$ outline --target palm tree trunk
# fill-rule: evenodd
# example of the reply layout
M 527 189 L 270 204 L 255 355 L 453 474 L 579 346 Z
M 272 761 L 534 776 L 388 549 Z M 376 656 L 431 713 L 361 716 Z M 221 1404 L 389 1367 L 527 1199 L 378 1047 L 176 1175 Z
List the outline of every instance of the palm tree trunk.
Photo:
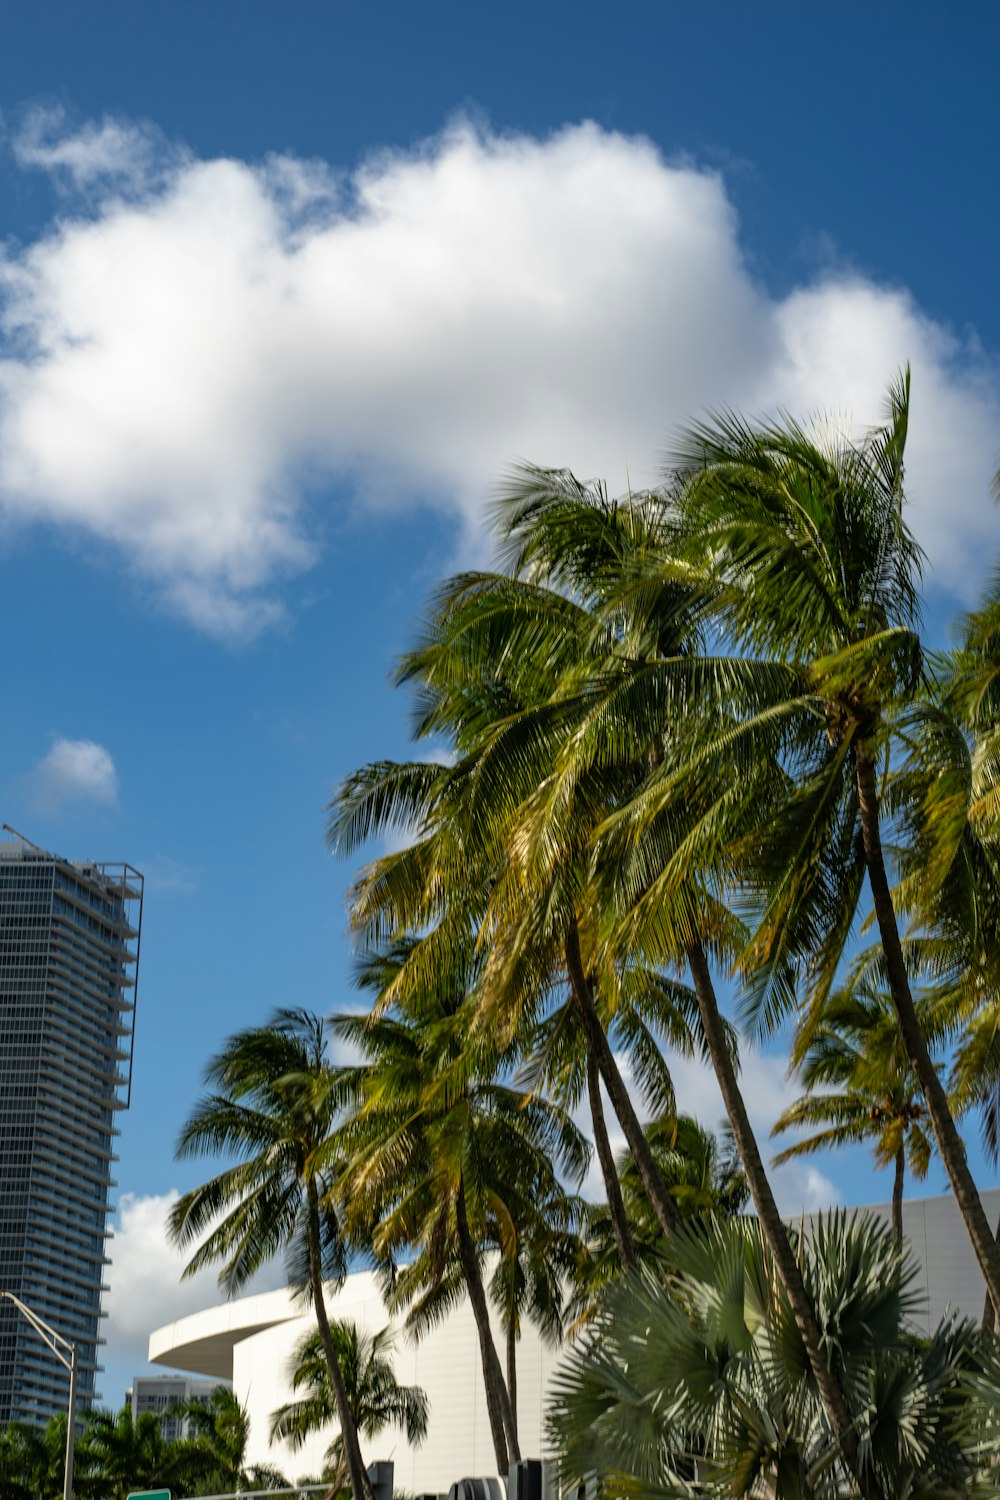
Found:
M 507 1475 L 510 1463 L 521 1459 L 509 1398 L 491 1329 L 487 1299 L 474 1243 L 468 1221 L 465 1197 L 464 1181 L 460 1179 L 456 1203 L 456 1221 L 461 1262 L 479 1339 L 489 1419 L 497 1464 L 500 1476 Z
M 866 746 L 859 743 L 856 749 L 856 769 L 861 827 L 866 863 L 884 958 L 889 989 L 907 1056 L 920 1084 L 943 1162 L 994 1307 L 1000 1307 L 1000 1251 L 981 1202 L 967 1159 L 964 1144 L 949 1109 L 947 1096 L 922 1035 L 913 1002 L 892 896 L 886 873 L 881 838 L 874 762 Z
M 984 1309 L 982 1321 L 982 1332 L 989 1334 L 994 1334 L 996 1327 L 996 1311 L 992 1298 L 987 1290 L 984 1302 Z M 997 1227 L 995 1237 L 996 1243 L 1000 1248 L 1000 1217 L 998 1217 Z
M 353 1500 L 374 1500 L 373 1492 L 362 1457 L 359 1440 L 342 1375 L 326 1309 L 322 1275 L 318 1195 L 314 1182 L 307 1185 L 307 1220 L 310 1280 L 316 1319 L 335 1397 L 350 1481 Z
M 577 923 L 574 917 L 567 931 L 565 942 L 565 953 L 572 992 L 580 1015 L 588 1051 L 592 1050 L 615 1113 L 621 1126 L 644 1188 L 663 1233 L 668 1236 L 680 1224 L 680 1216 L 656 1162 L 637 1115 L 594 1004 L 592 987 L 583 967 Z
M 797 1260 L 775 1202 L 737 1081 L 706 955 L 700 944 L 693 944 L 687 953 L 705 1039 L 766 1243 L 784 1287 L 804 1345 L 812 1373 L 845 1462 L 866 1500 L 876 1500 L 879 1492 L 869 1470 L 861 1465 L 858 1440 L 841 1384 L 828 1363 L 822 1345 L 822 1333 Z
M 516 1321 L 511 1308 L 506 1335 L 506 1373 L 507 1389 L 516 1429 L 517 1421 L 517 1331 Z
M 588 1094 L 596 1149 L 606 1193 L 614 1238 L 622 1268 L 627 1271 L 635 1268 L 636 1260 L 622 1195 L 620 1182 L 606 1125 L 600 1087 L 600 1077 L 594 1050 L 588 1044 L 586 1068 Z
M 905 1148 L 901 1142 L 895 1156 L 895 1165 L 891 1214 L 892 1231 L 897 1246 L 902 1249 L 903 1241 L 903 1224 L 902 1215 L 904 1192 L 905 1160 Z

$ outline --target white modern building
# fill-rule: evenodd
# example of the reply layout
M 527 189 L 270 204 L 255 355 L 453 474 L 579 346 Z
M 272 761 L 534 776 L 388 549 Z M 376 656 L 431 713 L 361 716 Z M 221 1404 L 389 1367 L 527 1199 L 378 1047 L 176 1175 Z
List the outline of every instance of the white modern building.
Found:
M 283 1444 L 268 1445 L 271 1413 L 291 1398 L 289 1365 L 298 1339 L 315 1326 L 309 1313 L 284 1290 L 219 1305 L 157 1330 L 150 1338 L 149 1357 L 154 1363 L 212 1379 L 229 1381 L 252 1418 L 249 1462 L 275 1462 L 291 1479 L 320 1471 L 329 1435 L 292 1454 Z M 457 1478 L 495 1474 L 475 1324 L 468 1304 L 462 1304 L 417 1344 L 399 1329 L 394 1352 L 395 1374 L 402 1383 L 422 1386 L 431 1406 L 427 1440 L 414 1450 L 399 1432 L 387 1432 L 366 1447 L 366 1460 L 393 1459 L 396 1486 L 415 1495 L 445 1492 Z M 920 1285 L 926 1297 L 925 1332 L 950 1311 L 979 1319 L 983 1309 L 984 1284 L 951 1196 L 911 1200 L 904 1207 L 904 1228 L 919 1268 Z M 523 1456 L 542 1457 L 545 1396 L 561 1353 L 543 1345 L 533 1328 L 526 1327 L 518 1351 L 518 1424 Z M 358 1272 L 329 1301 L 330 1314 L 376 1331 L 391 1322 L 373 1275 Z M 984 1207 L 994 1224 L 1000 1211 L 1000 1188 L 983 1193 Z M 888 1206 L 868 1210 L 888 1221 Z M 494 1331 L 502 1358 L 502 1337 L 498 1326 Z
M 149 1361 L 231 1383 L 237 1396 L 250 1412 L 251 1434 L 248 1463 L 271 1462 L 292 1479 L 320 1472 L 333 1431 L 293 1453 L 284 1443 L 269 1444 L 271 1413 L 292 1398 L 290 1368 L 298 1340 L 316 1327 L 311 1314 L 285 1290 L 235 1300 L 182 1319 L 151 1334 Z M 396 1487 L 415 1495 L 444 1492 L 457 1477 L 496 1475 L 496 1466 L 487 1414 L 476 1328 L 469 1305 L 465 1302 L 417 1343 L 399 1329 L 392 1356 L 397 1381 L 424 1389 L 430 1406 L 429 1434 L 421 1446 L 411 1449 L 403 1433 L 388 1431 L 365 1446 L 366 1461 L 394 1460 Z M 525 1326 L 518 1353 L 518 1423 L 523 1455 L 536 1457 L 541 1453 L 545 1391 L 560 1356 L 558 1350 L 545 1347 L 533 1327 Z M 376 1331 L 392 1323 L 373 1274 L 356 1273 L 326 1299 L 330 1316 Z M 503 1335 L 498 1325 L 493 1330 L 503 1359 Z

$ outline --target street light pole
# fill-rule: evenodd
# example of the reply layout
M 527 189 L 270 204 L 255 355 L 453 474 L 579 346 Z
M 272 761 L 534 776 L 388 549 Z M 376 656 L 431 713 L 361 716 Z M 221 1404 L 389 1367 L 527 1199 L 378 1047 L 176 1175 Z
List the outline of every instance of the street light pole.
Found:
M 73 1342 L 71 1349 L 69 1373 L 70 1379 L 64 1485 L 64 1500 L 72 1500 L 75 1442 L 77 1379 L 77 1346 Z
M 72 1500 L 75 1435 L 77 1368 L 77 1347 L 59 1334 L 39 1317 L 36 1313 L 11 1292 L 0 1292 L 0 1298 L 10 1301 L 37 1333 L 52 1353 L 69 1373 L 70 1378 L 63 1500 Z

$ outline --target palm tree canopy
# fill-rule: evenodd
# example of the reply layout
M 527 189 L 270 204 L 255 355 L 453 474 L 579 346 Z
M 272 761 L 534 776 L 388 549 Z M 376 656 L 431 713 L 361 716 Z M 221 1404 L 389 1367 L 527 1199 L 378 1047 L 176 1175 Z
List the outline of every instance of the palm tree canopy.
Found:
M 796 1326 L 758 1226 L 752 1219 L 691 1220 L 670 1240 L 662 1270 L 646 1270 L 608 1290 L 603 1310 L 559 1372 L 549 1411 L 550 1438 L 560 1456 L 561 1480 L 569 1486 L 598 1473 L 606 1495 L 737 1496 L 771 1493 L 783 1500 L 842 1495 L 845 1478 Z M 952 1496 L 977 1477 L 976 1439 L 967 1429 L 962 1377 L 980 1369 L 979 1337 L 969 1325 L 944 1324 L 927 1340 L 916 1338 L 907 1326 L 920 1301 L 912 1291 L 914 1268 L 882 1225 L 865 1217 L 837 1214 L 819 1222 L 798 1251 L 820 1317 L 828 1356 L 841 1369 L 868 1463 L 885 1495 Z
M 279 1010 L 269 1024 L 234 1035 L 206 1071 L 212 1091 L 200 1100 L 179 1137 L 179 1156 L 229 1155 L 236 1163 L 182 1197 L 171 1212 L 167 1227 L 174 1243 L 186 1248 L 200 1241 L 184 1272 L 188 1276 L 207 1265 L 220 1265 L 220 1283 L 231 1296 L 278 1253 L 286 1250 L 292 1283 L 305 1287 L 305 1194 L 310 1182 L 324 1198 L 332 1181 L 329 1161 L 319 1164 L 342 1103 L 338 1080 L 326 1057 L 326 1032 L 323 1022 L 305 1010 Z M 335 1214 L 329 1205 L 321 1212 L 325 1278 L 340 1279 L 346 1270 L 345 1252 Z
M 396 1379 L 392 1362 L 393 1334 L 388 1327 L 369 1334 L 352 1322 L 331 1322 L 331 1328 L 353 1418 L 361 1438 L 374 1438 L 389 1426 L 403 1431 L 410 1445 L 420 1444 L 427 1432 L 429 1408 L 425 1393 L 418 1387 L 401 1386 Z M 292 1359 L 292 1388 L 300 1394 L 273 1414 L 270 1434 L 299 1448 L 308 1436 L 336 1422 L 337 1414 L 326 1362 L 318 1334 L 309 1334 L 299 1343 Z M 339 1474 L 344 1465 L 339 1435 L 329 1449 L 326 1459 L 332 1471 Z
M 831 999 L 818 1022 L 809 1028 L 798 1075 L 807 1093 L 786 1109 L 774 1124 L 773 1134 L 782 1134 L 793 1128 L 810 1132 L 775 1156 L 775 1164 L 832 1146 L 860 1142 L 871 1143 L 878 1166 L 892 1165 L 901 1149 L 918 1179 L 927 1175 L 933 1144 L 919 1083 L 908 1060 L 890 998 L 869 974 L 870 958 L 863 954 L 855 981 Z M 930 1043 L 945 1041 L 948 1031 L 940 1008 L 930 999 L 919 1008 L 923 1033 Z
M 452 952 L 448 968 L 439 963 L 424 989 L 408 998 L 406 1007 L 378 1008 L 370 1015 L 336 1017 L 333 1029 L 361 1053 L 364 1061 L 351 1071 L 356 1106 L 334 1138 L 333 1149 L 347 1164 L 336 1189 L 349 1223 L 367 1235 L 377 1256 L 391 1259 L 403 1248 L 417 1253 L 395 1280 L 396 1294 L 403 1302 L 422 1283 L 424 1296 L 411 1305 L 411 1316 L 419 1322 L 425 1301 L 430 1311 L 437 1291 L 448 1279 L 457 1199 L 462 1192 L 477 1242 L 498 1244 L 531 1205 L 560 1190 L 560 1172 L 572 1182 L 581 1180 L 589 1156 L 585 1139 L 566 1113 L 550 1102 L 504 1081 L 504 1054 L 473 1025 L 477 964 L 466 954 Z M 430 939 L 422 937 L 374 955 L 362 964 L 362 981 L 383 993 L 418 946 Z

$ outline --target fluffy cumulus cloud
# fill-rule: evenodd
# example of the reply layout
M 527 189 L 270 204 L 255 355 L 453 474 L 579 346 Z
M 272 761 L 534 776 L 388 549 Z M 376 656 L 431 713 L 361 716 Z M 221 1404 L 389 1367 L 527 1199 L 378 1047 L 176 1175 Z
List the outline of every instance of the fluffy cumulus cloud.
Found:
M 168 1243 L 165 1227 L 168 1214 L 179 1197 L 176 1191 L 157 1195 L 123 1194 L 111 1227 L 113 1236 L 109 1243 L 110 1265 L 107 1272 L 108 1289 L 103 1305 L 107 1315 L 101 1332 L 107 1341 L 107 1363 L 123 1380 L 147 1363 L 149 1336 L 155 1329 L 217 1303 L 223 1298 L 213 1270 L 203 1270 L 187 1280 L 181 1280 L 186 1256 Z M 249 1293 L 271 1290 L 283 1284 L 282 1266 L 277 1262 L 250 1286 Z M 109 1399 L 117 1399 L 117 1392 L 108 1391 Z
M 55 739 L 50 749 L 27 776 L 29 799 L 38 812 L 54 812 L 71 803 L 88 802 L 110 805 L 116 801 L 118 793 L 118 779 L 113 757 L 105 747 L 91 740 L 59 737 Z
M 974 345 L 926 317 L 905 290 L 831 271 L 776 299 L 750 271 L 725 183 L 718 174 L 666 160 L 650 142 L 581 124 L 542 138 L 491 134 L 460 123 L 414 151 L 381 153 L 346 176 L 314 161 L 202 159 L 163 145 L 152 130 L 108 120 L 68 136 L 49 115 L 32 119 L 17 149 L 22 166 L 46 169 L 81 194 L 35 242 L 3 251 L 0 272 L 0 502 L 9 522 L 43 521 L 108 542 L 185 617 L 216 635 L 250 633 L 282 612 L 282 581 L 316 561 L 323 496 L 358 505 L 432 505 L 455 517 L 457 543 L 479 531 L 484 495 L 515 455 L 606 477 L 613 487 L 652 480 L 664 441 L 705 406 L 849 410 L 861 422 L 876 418 L 887 379 L 907 359 L 915 374 L 910 482 L 917 529 L 945 588 L 973 588 L 995 524 L 988 497 L 1000 419 L 996 379 Z

